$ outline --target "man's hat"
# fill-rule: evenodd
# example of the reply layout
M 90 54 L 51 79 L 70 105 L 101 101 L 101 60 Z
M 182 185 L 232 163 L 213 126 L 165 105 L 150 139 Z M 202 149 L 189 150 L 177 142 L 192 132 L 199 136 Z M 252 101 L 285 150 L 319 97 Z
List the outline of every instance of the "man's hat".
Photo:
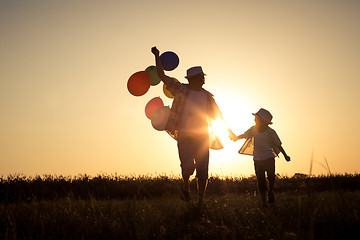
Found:
M 206 75 L 203 71 L 201 66 L 194 66 L 196 67 L 192 67 L 187 70 L 187 76 L 184 77 L 187 78 L 187 79 L 193 77 L 201 75 L 203 76 Z
M 269 111 L 265 109 L 261 108 L 257 113 L 252 113 L 253 115 L 258 117 L 262 120 L 268 124 L 272 124 L 273 123 L 271 121 L 273 117 Z

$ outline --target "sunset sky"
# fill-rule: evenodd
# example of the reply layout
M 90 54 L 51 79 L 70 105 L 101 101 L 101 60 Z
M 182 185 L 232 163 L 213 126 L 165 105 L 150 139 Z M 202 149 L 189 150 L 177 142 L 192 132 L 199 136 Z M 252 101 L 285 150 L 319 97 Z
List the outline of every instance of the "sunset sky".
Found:
M 228 124 L 236 134 L 241 134 L 254 124 L 252 113 L 263 107 L 273 114 L 273 125 L 292 161 L 287 163 L 282 155 L 276 161 L 276 173 L 291 176 L 295 173 L 309 173 L 312 156 L 314 161 L 312 172 L 316 174 L 327 174 L 326 159 L 332 173 L 359 173 L 360 165 L 359 151 L 360 145 L 360 1 L 351 0 L 341 1 L 286 1 L 193 0 L 113 1 L 56 1 L 38 0 L 32 1 L 0 0 L 0 176 L 6 177 L 10 174 L 22 174 L 29 176 L 48 174 L 71 176 L 82 174 L 154 175 L 163 174 L 180 176 L 180 169 L 176 141 L 164 132 L 156 131 L 144 114 L 145 103 L 159 95 L 167 106 L 173 101 L 164 95 L 161 84 L 152 87 L 144 96 L 134 97 L 127 91 L 127 81 L 132 74 L 155 64 L 150 48 L 156 45 L 160 51 L 174 51 L 180 58 L 180 66 L 166 74 L 186 83 L 185 74 L 189 67 L 201 65 L 207 75 L 204 88 L 212 92 Z M 244 140 L 234 142 L 223 138 L 224 149 L 210 152 L 210 174 L 222 176 L 248 176 L 254 173 L 252 157 L 237 154 Z

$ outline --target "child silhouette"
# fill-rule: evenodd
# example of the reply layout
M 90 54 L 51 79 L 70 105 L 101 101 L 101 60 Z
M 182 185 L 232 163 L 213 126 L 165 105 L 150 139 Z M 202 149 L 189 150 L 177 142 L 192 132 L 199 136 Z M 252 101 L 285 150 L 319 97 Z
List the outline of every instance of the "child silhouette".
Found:
M 269 125 L 272 124 L 272 116 L 270 112 L 265 109 L 261 108 L 257 113 L 253 114 L 255 117 L 255 125 L 248 129 L 245 133 L 235 137 L 231 137 L 233 141 L 236 141 L 243 138 L 247 139 L 246 141 L 239 151 L 240 154 L 244 154 L 253 155 L 254 165 L 258 185 L 258 189 L 260 193 L 262 202 L 262 208 L 267 206 L 265 195 L 267 189 L 267 185 L 265 176 L 265 172 L 267 172 L 267 177 L 269 182 L 268 197 L 268 203 L 273 203 L 275 200 L 273 190 L 275 182 L 275 158 L 280 151 L 284 156 L 286 161 L 290 161 L 290 157 L 287 155 L 277 134 Z

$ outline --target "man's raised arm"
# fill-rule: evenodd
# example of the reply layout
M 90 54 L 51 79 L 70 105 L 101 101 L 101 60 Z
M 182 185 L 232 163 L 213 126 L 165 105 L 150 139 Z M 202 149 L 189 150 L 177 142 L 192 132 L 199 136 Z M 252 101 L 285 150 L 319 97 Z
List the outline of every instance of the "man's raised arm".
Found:
M 151 52 L 154 54 L 155 58 L 156 67 L 157 73 L 159 77 L 164 83 L 165 85 L 169 85 L 172 81 L 175 81 L 170 77 L 165 75 L 160 58 L 160 54 L 158 49 L 156 47 L 152 47 Z

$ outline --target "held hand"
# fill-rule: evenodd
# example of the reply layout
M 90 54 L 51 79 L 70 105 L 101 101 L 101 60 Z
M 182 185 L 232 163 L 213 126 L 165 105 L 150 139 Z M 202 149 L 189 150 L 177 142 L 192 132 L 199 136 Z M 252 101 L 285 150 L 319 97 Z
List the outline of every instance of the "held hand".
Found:
M 159 50 L 155 47 L 157 46 L 155 46 L 151 48 L 151 52 L 156 56 L 160 55 L 159 54 Z
M 288 162 L 291 161 L 291 160 L 289 156 L 285 156 L 285 160 Z
M 228 135 L 231 140 L 235 142 L 236 141 L 239 139 L 237 137 L 230 129 L 229 134 L 230 135 Z

